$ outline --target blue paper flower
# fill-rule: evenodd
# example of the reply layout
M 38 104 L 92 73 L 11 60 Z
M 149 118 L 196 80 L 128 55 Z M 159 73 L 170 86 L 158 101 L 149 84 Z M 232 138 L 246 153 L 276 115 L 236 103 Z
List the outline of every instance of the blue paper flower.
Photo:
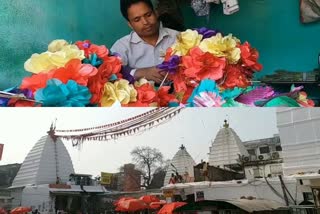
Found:
M 215 81 L 208 79 L 204 79 L 206 80 L 202 80 L 197 88 L 195 88 L 192 94 L 189 98 L 187 102 L 189 107 L 195 107 L 194 103 L 193 102 L 195 97 L 197 96 L 201 96 L 200 94 L 203 92 L 210 93 L 208 92 L 215 93 L 217 95 L 219 95 L 219 90 Z
M 95 54 L 92 54 L 90 57 L 90 59 L 86 58 L 82 60 L 84 61 L 81 61 L 86 64 L 91 64 L 93 66 L 98 68 L 103 62 L 102 59 L 98 58 L 99 57 Z
M 48 80 L 46 88 L 41 89 L 36 92 L 35 97 L 36 101 L 42 102 L 44 107 L 84 107 L 91 102 L 90 101 L 91 95 L 87 87 L 79 85 L 75 81 L 71 80 L 68 81 L 67 84 L 63 84 L 60 80 L 56 79 L 52 79 Z

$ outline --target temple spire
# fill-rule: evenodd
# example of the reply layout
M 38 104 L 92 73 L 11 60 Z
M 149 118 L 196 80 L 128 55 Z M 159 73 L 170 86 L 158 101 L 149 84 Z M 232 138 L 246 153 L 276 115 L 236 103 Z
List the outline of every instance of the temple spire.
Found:
M 49 136 L 53 139 L 54 142 L 56 142 L 57 136 L 55 134 L 56 124 L 56 120 L 58 119 L 55 119 L 55 121 L 51 123 L 51 125 L 49 131 L 47 132 Z

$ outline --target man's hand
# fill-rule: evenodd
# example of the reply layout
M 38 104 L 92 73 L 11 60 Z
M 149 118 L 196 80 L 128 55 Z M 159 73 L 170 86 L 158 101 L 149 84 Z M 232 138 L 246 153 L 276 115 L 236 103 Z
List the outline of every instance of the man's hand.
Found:
M 165 72 L 155 67 L 151 67 L 147 68 L 137 69 L 134 75 L 135 79 L 140 80 L 138 79 L 144 78 L 148 80 L 149 81 L 154 81 L 156 83 L 160 84 L 163 80 L 165 76 Z

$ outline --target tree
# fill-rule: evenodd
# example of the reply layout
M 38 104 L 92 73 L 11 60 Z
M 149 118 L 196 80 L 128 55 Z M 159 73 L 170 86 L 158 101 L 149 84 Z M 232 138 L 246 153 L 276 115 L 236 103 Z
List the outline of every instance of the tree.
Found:
M 153 175 L 159 167 L 161 167 L 163 163 L 163 156 L 161 152 L 157 149 L 146 146 L 144 147 L 136 147 L 131 153 L 133 161 L 141 171 L 143 178 L 143 183 L 141 186 L 146 188 L 149 189 L 152 181 Z

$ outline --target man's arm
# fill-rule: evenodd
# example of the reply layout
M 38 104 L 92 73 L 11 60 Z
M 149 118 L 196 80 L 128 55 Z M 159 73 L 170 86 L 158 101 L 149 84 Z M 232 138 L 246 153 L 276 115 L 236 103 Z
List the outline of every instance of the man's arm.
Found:
M 149 81 L 153 81 L 158 84 L 161 83 L 165 75 L 161 71 L 160 69 L 156 68 L 156 66 L 152 67 L 142 68 L 135 69 L 137 68 L 130 68 L 128 65 L 127 49 L 125 45 L 121 40 L 119 40 L 110 48 L 111 52 L 119 54 L 121 57 L 124 68 L 122 71 L 123 71 L 125 76 L 129 76 L 129 75 L 133 76 L 135 80 L 140 80 L 138 79 L 144 78 L 148 80 Z

